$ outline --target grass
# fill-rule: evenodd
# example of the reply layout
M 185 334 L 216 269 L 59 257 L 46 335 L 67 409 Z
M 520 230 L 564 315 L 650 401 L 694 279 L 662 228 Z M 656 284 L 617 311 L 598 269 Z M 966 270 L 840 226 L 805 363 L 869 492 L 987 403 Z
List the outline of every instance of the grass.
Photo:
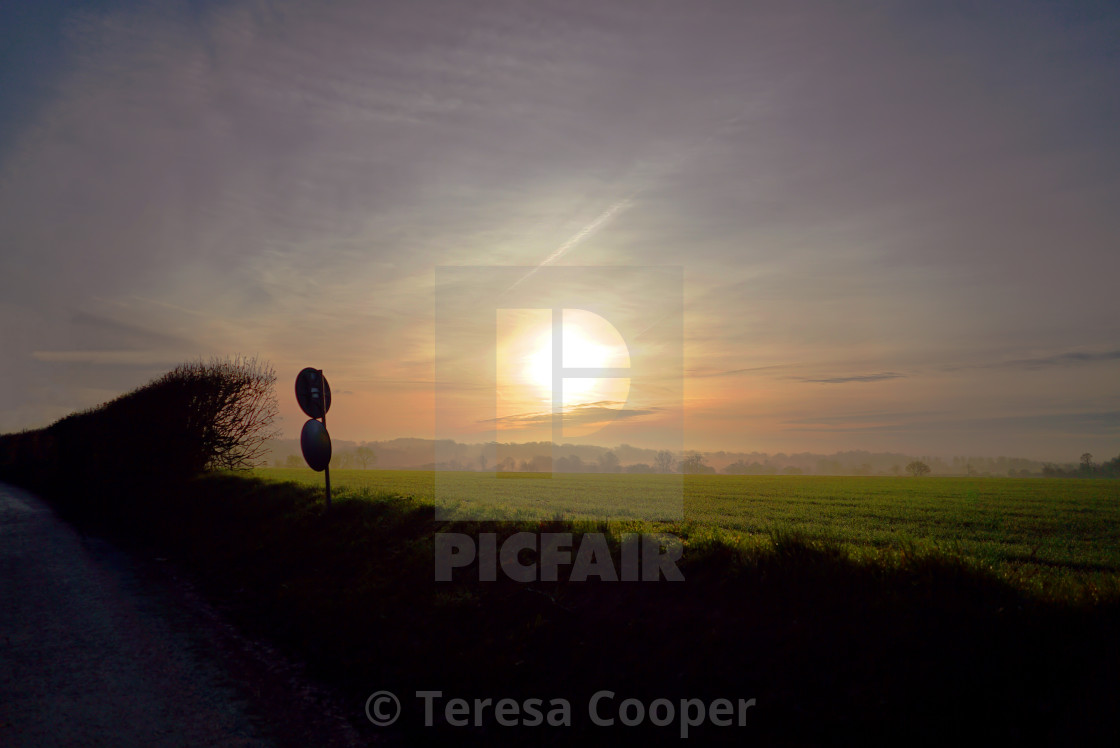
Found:
M 337 502 L 326 512 L 319 473 L 263 469 L 257 478 L 216 474 L 184 482 L 128 488 L 113 479 L 47 495 L 72 516 L 190 572 L 210 599 L 250 636 L 263 638 L 308 663 L 314 675 L 339 687 L 355 724 L 375 744 L 387 736 L 364 721 L 364 699 L 381 688 L 401 695 L 405 713 L 389 736 L 407 744 L 612 745 L 677 743 L 673 728 L 593 728 L 584 708 L 592 692 L 611 689 L 622 699 L 758 699 L 745 728 L 700 727 L 690 734 L 699 744 L 772 745 L 1117 744 L 1120 722 L 1114 711 L 1120 662 L 1120 597 L 1106 583 L 1094 588 L 1094 574 L 1115 580 L 1116 571 L 1078 567 L 1078 558 L 1113 565 L 1116 551 L 1094 549 L 1094 538 L 1112 532 L 1114 487 L 1080 482 L 690 477 L 685 482 L 685 517 L 676 523 L 528 518 L 518 523 L 436 518 L 432 473 L 341 470 L 332 475 Z M 683 584 L 532 582 L 479 582 L 469 569 L 450 583 L 433 582 L 434 532 L 499 533 L 500 539 L 520 530 L 608 533 L 617 564 L 619 532 L 644 528 L 672 529 L 686 542 Z M 428 688 L 461 698 L 567 698 L 574 707 L 570 729 L 423 727 L 421 703 L 408 695 Z M 1025 585 L 1009 560 L 986 564 L 1033 533 L 1059 535 L 1047 548 L 1058 581 L 1043 589 Z M 614 497 L 631 476 L 578 476 L 602 496 Z M 494 496 L 462 494 L 457 500 L 464 513 Z M 541 481 L 506 479 L 506 485 L 539 485 Z
M 774 533 L 794 533 L 803 538 L 835 544 L 852 558 L 892 564 L 904 555 L 937 555 L 992 572 L 1018 588 L 1038 596 L 1060 598 L 1120 596 L 1120 485 L 1119 481 L 977 478 L 918 478 L 791 476 L 697 476 L 684 476 L 682 521 L 667 523 L 612 521 L 615 531 L 657 527 L 699 542 L 713 539 L 739 546 L 768 545 Z M 584 500 L 566 506 L 591 520 L 605 507 L 614 511 L 628 497 L 680 485 L 680 477 L 606 474 L 557 475 L 557 481 L 499 479 L 480 473 L 439 474 L 441 497 L 448 491 L 457 501 L 439 504 L 449 516 L 475 516 L 481 508 L 515 510 L 515 518 L 525 521 L 550 519 L 552 509 L 533 511 L 533 498 L 563 490 Z M 436 502 L 436 479 L 430 471 L 345 470 L 332 472 L 332 485 L 341 496 L 359 497 L 385 493 L 406 496 L 428 505 Z M 323 475 L 306 469 L 262 468 L 255 473 L 262 478 L 321 487 Z

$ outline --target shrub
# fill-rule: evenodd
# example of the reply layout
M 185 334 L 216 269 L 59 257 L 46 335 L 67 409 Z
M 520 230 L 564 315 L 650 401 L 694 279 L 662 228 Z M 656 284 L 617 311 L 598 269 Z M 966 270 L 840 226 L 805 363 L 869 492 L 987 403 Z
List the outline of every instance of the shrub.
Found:
M 274 392 L 276 374 L 272 368 L 254 358 L 237 357 L 233 359 L 213 360 L 207 365 L 200 362 L 181 365 L 153 384 L 170 394 L 169 402 L 174 402 L 186 420 L 186 428 L 198 450 L 196 458 L 205 469 L 250 469 L 261 463 L 267 452 L 265 441 L 279 436 L 278 431 L 271 428 L 278 415 L 278 407 Z

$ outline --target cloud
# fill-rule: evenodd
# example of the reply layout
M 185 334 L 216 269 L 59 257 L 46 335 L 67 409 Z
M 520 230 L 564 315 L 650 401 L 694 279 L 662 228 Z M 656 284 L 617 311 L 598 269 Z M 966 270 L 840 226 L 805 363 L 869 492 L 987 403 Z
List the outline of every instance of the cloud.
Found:
M 816 427 L 822 426 L 847 428 L 856 425 L 881 425 L 885 423 L 896 423 L 920 420 L 929 420 L 940 415 L 935 411 L 871 411 L 865 412 L 830 414 L 820 414 L 783 419 L 782 423 L 800 426 L 805 425 Z
M 883 372 L 883 373 L 864 375 L 841 376 L 822 378 L 796 377 L 791 377 L 791 379 L 804 382 L 811 383 L 839 384 L 857 382 L 872 382 L 906 378 L 906 375 L 893 372 Z
M 894 416 L 888 414 L 879 419 L 854 417 L 846 424 L 842 418 L 801 419 L 787 422 L 794 425 L 790 430 L 817 431 L 830 431 L 836 433 L 878 432 L 896 434 L 924 434 L 929 436 L 960 433 L 997 434 L 1012 430 L 1020 435 L 1043 434 L 1094 437 L 1113 437 L 1120 434 L 1120 411 L 1075 412 L 970 418 L 948 415 L 930 418 L 912 417 L 905 414 Z
M 563 411 L 564 423 L 574 426 L 586 426 L 659 414 L 663 410 L 659 408 L 629 409 L 624 408 L 625 403 L 613 401 L 602 401 L 566 407 Z M 549 411 L 543 412 L 519 414 L 481 420 L 477 423 L 495 423 L 511 427 L 525 427 L 546 426 L 552 423 L 553 414 Z
M 1008 361 L 995 366 L 1029 369 L 1037 369 L 1054 366 L 1068 366 L 1092 363 L 1116 361 L 1120 361 L 1120 350 L 1104 351 L 1106 352 L 1077 351 L 1048 356 Z
M 76 339 L 80 339 L 84 347 L 95 349 L 113 348 L 143 350 L 176 348 L 180 350 L 191 350 L 197 347 L 196 343 L 188 338 L 165 331 L 155 330 L 133 323 L 118 320 L 81 310 L 71 312 L 70 323 Z
M 1120 350 L 1080 350 L 1056 354 L 1004 360 L 999 361 L 983 360 L 974 363 L 945 365 L 936 367 L 937 371 L 952 372 L 959 372 L 973 370 L 986 370 L 1015 369 L 1025 371 L 1053 368 L 1070 368 L 1093 364 L 1120 361 Z
M 163 352 L 146 349 L 144 350 L 82 350 L 60 351 L 33 351 L 30 356 L 37 361 L 51 363 L 82 363 L 103 366 L 132 366 L 175 365 L 184 361 L 184 356 L 178 352 Z
M 775 365 L 729 369 L 707 369 L 691 370 L 686 372 L 686 376 L 694 378 L 711 378 L 733 376 L 741 374 L 790 368 L 792 364 L 779 364 Z
M 1080 412 L 1014 416 L 981 420 L 970 422 L 979 425 L 1032 429 L 1036 431 L 1095 436 L 1113 436 L 1120 435 L 1120 411 L 1108 411 L 1104 412 Z

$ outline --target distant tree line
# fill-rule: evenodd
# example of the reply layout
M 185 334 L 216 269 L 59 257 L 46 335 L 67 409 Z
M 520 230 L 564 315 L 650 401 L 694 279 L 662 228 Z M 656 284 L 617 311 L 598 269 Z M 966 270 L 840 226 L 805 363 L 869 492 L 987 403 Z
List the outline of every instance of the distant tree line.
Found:
M 724 467 L 722 472 L 729 475 L 800 475 L 804 474 L 804 469 L 794 466 L 779 466 L 768 460 L 762 462 L 754 461 L 739 460 Z
M 742 475 L 809 475 L 904 476 L 912 474 L 907 467 L 916 462 L 927 466 L 929 476 L 1072 477 L 1107 474 L 1109 462 L 1086 472 L 1075 463 L 1056 465 L 1032 459 L 1011 457 L 910 455 L 894 452 L 843 451 L 830 455 L 803 453 L 714 452 L 657 450 L 623 444 L 613 447 L 536 442 L 514 443 L 461 443 L 449 440 L 403 438 L 372 442 L 336 442 L 332 467 L 374 467 L 388 469 L 500 472 L 619 473 L 674 473 Z M 304 466 L 296 438 L 271 443 L 276 466 Z M 374 456 L 364 465 L 357 449 L 365 447 Z
M 1120 455 L 1104 463 L 1096 463 L 1091 453 L 1082 453 L 1078 466 L 1065 468 L 1057 465 L 1049 464 L 1044 465 L 1042 469 L 1042 477 L 1063 478 L 1120 478 Z
M 634 463 L 623 465 L 617 454 L 612 449 L 594 448 L 598 451 L 596 459 L 585 459 L 578 454 L 567 454 L 554 459 L 551 455 L 538 453 L 519 459 L 512 455 L 507 454 L 493 461 L 483 452 L 472 464 L 456 459 L 419 466 L 423 468 L 449 471 L 470 470 L 497 472 L 547 472 L 570 473 L 628 473 L 633 474 L 686 472 L 696 464 L 695 460 L 699 458 L 700 466 L 695 472 L 715 472 L 702 463 L 704 459 L 697 453 L 680 461 L 671 451 L 661 450 L 655 454 L 652 463 Z M 504 447 L 523 447 L 527 445 L 491 445 L 486 446 Z M 546 443 L 540 443 L 537 448 L 552 446 Z
M 370 446 L 363 445 L 352 449 L 333 452 L 330 466 L 334 469 L 369 469 L 375 467 L 377 462 L 377 455 Z M 273 462 L 276 467 L 293 468 L 302 468 L 307 466 L 305 461 L 301 455 L 289 454 L 283 459 L 277 459 Z

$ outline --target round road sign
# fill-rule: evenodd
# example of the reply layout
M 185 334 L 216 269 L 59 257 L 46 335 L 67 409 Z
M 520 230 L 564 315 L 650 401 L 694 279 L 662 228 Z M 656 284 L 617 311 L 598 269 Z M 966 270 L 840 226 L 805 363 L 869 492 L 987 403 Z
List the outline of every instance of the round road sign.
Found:
M 309 419 L 303 426 L 300 439 L 303 456 L 310 467 L 316 471 L 323 471 L 328 467 L 332 453 L 332 449 L 330 437 L 326 429 L 319 420 Z
M 302 410 L 311 418 L 321 418 L 329 411 L 331 403 L 331 392 L 329 384 L 320 370 L 309 367 L 304 369 L 297 375 L 295 387 L 296 398 Z

